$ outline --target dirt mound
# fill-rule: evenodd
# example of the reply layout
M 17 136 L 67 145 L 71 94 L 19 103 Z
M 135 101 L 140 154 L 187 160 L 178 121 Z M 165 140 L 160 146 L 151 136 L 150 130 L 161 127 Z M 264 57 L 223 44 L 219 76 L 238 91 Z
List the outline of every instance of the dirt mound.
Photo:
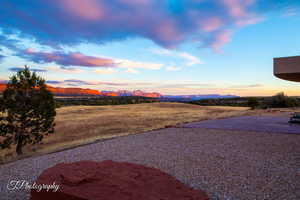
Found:
M 53 167 L 46 170 L 38 177 L 36 184 L 45 184 L 52 185 L 55 181 L 55 184 L 60 186 L 59 190 L 55 192 L 50 190 L 47 192 L 46 188 L 40 191 L 32 189 L 31 192 L 31 200 L 54 200 L 83 200 L 87 199 L 92 200 L 172 200 L 208 200 L 207 196 L 204 192 L 190 188 L 186 186 L 171 176 L 157 169 L 129 163 L 122 163 L 110 161 L 97 162 L 89 161 L 79 161 L 81 162 L 69 163 L 64 163 L 58 164 Z

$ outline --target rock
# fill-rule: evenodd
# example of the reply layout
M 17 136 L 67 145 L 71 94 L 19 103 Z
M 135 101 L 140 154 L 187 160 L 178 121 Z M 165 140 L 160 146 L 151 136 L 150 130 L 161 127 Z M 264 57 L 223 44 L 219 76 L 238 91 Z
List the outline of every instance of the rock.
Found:
M 84 95 L 82 96 L 91 95 L 103 95 L 97 90 L 90 89 L 76 88 L 69 88 L 53 87 L 49 85 L 46 85 L 46 86 L 49 91 L 55 95 L 64 95 L 68 96 L 75 95 Z M 3 93 L 7 86 L 6 84 L 0 83 L 0 93 Z
M 97 162 L 89 161 L 79 161 L 81 162 L 69 163 L 61 163 L 44 171 L 37 179 L 36 184 L 45 184 L 52 185 L 55 181 L 55 184 L 60 186 L 59 190 L 55 192 L 50 190 L 47 192 L 45 188 L 39 192 L 33 189 L 31 191 L 31 200 L 102 200 L 208 200 L 207 196 L 204 192 L 190 188 L 186 186 L 171 176 L 157 169 L 129 163 L 122 163 L 110 161 Z

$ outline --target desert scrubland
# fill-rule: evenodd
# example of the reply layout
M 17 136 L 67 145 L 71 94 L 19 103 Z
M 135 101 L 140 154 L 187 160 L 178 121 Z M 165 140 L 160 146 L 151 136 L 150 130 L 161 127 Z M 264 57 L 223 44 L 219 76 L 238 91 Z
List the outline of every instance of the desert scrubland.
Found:
M 55 133 L 45 137 L 41 144 L 24 147 L 24 154 L 21 158 L 16 156 L 14 147 L 10 149 L 0 150 L 0 162 L 6 162 L 25 157 L 63 150 L 69 148 L 95 142 L 101 140 L 125 135 L 141 133 L 146 131 L 168 127 L 183 123 L 189 122 L 224 118 L 236 116 L 259 114 L 266 112 L 261 110 L 251 110 L 246 107 L 227 107 L 203 106 L 180 103 L 146 103 L 144 104 L 108 106 L 73 106 L 58 108 L 57 111 Z

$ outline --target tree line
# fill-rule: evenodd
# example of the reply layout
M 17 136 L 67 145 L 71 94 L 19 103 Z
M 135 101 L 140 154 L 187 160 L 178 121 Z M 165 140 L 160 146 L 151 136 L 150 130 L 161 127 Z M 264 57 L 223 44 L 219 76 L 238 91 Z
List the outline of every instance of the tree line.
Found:
M 285 108 L 296 107 L 300 107 L 300 97 L 290 97 L 281 92 L 282 93 L 277 93 L 276 95 L 269 97 L 244 97 L 228 98 L 212 99 L 208 99 L 193 101 L 192 101 L 188 103 L 195 104 L 205 106 L 227 106 L 246 107 L 250 107 L 253 109 L 257 109 L 278 108 Z
M 158 102 L 159 100 L 155 98 L 146 97 L 134 96 L 118 96 L 114 97 L 104 96 L 104 97 L 84 98 L 59 98 L 55 99 L 55 103 L 57 108 L 64 106 L 68 106 L 85 105 L 91 106 L 108 105 L 121 105 L 130 104 L 149 103 Z

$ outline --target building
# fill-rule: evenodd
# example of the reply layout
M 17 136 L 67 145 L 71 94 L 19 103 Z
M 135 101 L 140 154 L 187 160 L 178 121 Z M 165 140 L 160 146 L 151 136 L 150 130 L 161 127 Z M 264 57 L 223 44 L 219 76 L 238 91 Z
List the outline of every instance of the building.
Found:
M 300 82 L 300 56 L 293 56 L 291 57 L 286 57 L 274 58 L 274 75 L 279 78 L 282 79 L 290 81 Z

